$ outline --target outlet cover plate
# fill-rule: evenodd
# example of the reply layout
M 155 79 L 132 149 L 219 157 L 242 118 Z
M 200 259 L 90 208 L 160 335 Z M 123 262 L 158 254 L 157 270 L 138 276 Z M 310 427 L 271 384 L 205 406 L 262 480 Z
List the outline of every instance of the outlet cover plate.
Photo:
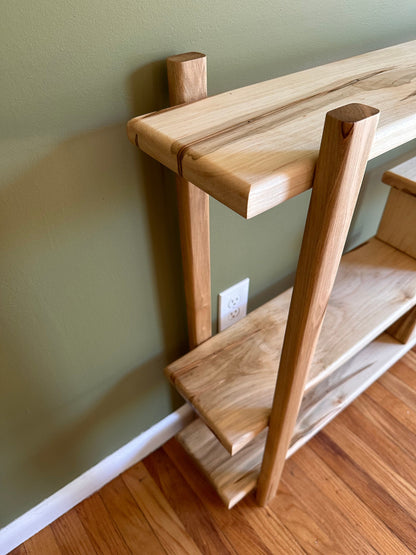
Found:
M 245 279 L 225 290 L 218 295 L 218 332 L 222 331 L 229 327 L 246 316 L 247 312 L 248 293 L 249 285 L 249 278 L 245 278 Z

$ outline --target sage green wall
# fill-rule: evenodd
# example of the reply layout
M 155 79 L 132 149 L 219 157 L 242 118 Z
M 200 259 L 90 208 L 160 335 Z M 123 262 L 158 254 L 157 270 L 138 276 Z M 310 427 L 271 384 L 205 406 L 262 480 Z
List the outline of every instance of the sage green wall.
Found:
M 186 330 L 174 195 L 171 179 L 157 164 L 135 150 L 126 139 L 125 124 L 129 117 L 167 105 L 164 57 L 193 49 L 208 53 L 210 94 L 414 38 L 416 7 L 414 0 L 401 1 L 400 8 L 390 2 L 283 0 L 232 1 L 44 0 L 1 1 L 1 111 L 2 179 L 0 190 L 0 446 L 0 525 L 5 525 L 172 411 L 179 403 L 163 377 L 163 366 L 186 349 Z M 212 201 L 213 295 L 245 276 L 251 277 L 251 308 L 287 285 L 294 270 L 309 194 L 305 194 L 248 223 Z M 380 159 L 366 183 L 350 240 L 351 246 L 374 233 L 387 190 L 379 183 Z M 384 158 L 385 163 L 415 148 L 414 143 Z

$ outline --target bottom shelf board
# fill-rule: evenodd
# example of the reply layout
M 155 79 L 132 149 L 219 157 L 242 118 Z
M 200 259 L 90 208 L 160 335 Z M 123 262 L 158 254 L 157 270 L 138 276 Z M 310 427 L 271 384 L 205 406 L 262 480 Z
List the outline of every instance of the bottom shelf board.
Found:
M 291 456 L 397 361 L 416 343 L 415 339 L 406 344 L 399 343 L 388 334 L 383 333 L 314 389 L 306 393 L 303 400 L 287 457 Z M 260 470 L 267 433 L 267 427 L 254 440 L 232 457 L 207 426 L 200 419 L 196 419 L 177 435 L 178 440 L 208 478 L 227 507 L 231 508 L 246 495 L 255 488 Z
M 249 314 L 244 319 L 203 343 L 180 359 L 169 365 L 166 371 L 171 382 L 195 410 L 231 454 L 235 454 L 254 439 L 267 425 L 270 413 L 292 290 L 288 290 Z M 307 380 L 306 389 L 311 390 L 324 381 L 416 304 L 416 260 L 377 239 L 371 240 L 343 256 L 329 302 L 315 354 Z

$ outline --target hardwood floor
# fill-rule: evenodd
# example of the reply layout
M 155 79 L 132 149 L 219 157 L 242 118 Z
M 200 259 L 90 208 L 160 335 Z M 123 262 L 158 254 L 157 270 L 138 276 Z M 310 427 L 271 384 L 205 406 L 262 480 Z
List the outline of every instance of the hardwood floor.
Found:
M 409 353 L 286 463 L 279 492 L 267 508 L 257 507 L 253 493 L 229 512 L 176 441 L 172 440 L 141 462 L 137 464 L 13 551 L 12 555 L 157 554 L 294 554 L 307 553 L 384 554 L 388 555 L 416 553 L 416 349 Z

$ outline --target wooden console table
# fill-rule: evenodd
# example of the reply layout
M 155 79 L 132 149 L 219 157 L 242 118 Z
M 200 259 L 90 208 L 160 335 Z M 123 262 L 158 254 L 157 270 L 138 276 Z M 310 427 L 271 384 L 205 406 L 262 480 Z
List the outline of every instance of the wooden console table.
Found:
M 257 486 L 257 501 L 263 506 L 275 495 L 285 459 L 290 456 L 416 343 L 416 161 L 411 161 L 386 173 L 383 179 L 392 188 L 376 237 L 341 257 L 367 160 L 416 138 L 416 41 L 402 44 L 206 98 L 206 57 L 196 52 L 167 58 L 171 103 L 181 105 L 135 118 L 128 123 L 129 140 L 179 175 L 177 179 L 184 270 L 191 352 L 167 367 L 167 375 L 181 394 L 193 405 L 199 417 L 179 434 L 179 440 L 210 480 L 229 508 Z M 312 194 L 293 291 L 289 290 L 252 312 L 240 322 L 211 338 L 211 315 L 208 194 L 248 219 L 312 187 Z

